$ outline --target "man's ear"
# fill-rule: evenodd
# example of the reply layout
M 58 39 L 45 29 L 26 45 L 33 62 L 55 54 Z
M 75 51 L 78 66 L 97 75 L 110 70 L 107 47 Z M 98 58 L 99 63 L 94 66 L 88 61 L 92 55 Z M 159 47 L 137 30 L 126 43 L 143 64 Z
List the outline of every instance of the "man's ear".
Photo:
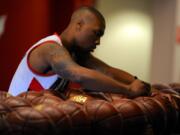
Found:
M 83 20 L 79 20 L 77 23 L 76 28 L 79 32 L 82 28 L 84 24 L 84 21 Z

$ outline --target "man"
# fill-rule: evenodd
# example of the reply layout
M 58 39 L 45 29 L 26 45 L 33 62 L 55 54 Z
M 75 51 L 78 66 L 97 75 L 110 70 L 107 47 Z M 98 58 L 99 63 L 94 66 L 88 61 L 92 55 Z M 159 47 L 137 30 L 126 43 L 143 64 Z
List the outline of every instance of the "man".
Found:
M 24 91 L 30 90 L 34 90 L 49 89 L 57 87 L 55 84 L 59 77 L 60 79 L 60 84 L 65 85 L 61 82 L 66 82 L 66 80 L 80 84 L 83 89 L 94 92 L 108 92 L 124 94 L 130 97 L 134 97 L 146 94 L 149 92 L 149 85 L 139 80 L 135 77 L 126 72 L 119 69 L 114 68 L 108 65 L 96 58 L 91 54 L 96 47 L 96 46 L 100 44 L 100 38 L 103 36 L 105 28 L 105 20 L 101 13 L 95 9 L 91 7 L 82 7 L 74 12 L 71 17 L 70 22 L 66 29 L 62 32 L 60 36 L 56 34 L 45 38 L 41 40 L 30 48 L 21 62 L 14 76 L 9 89 L 9 94 L 16 95 Z

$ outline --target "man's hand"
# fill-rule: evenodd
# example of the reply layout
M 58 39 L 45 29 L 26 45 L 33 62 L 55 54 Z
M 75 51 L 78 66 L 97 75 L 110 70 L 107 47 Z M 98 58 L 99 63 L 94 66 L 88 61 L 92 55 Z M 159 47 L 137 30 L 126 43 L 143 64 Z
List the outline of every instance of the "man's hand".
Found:
M 151 87 L 150 84 L 149 84 L 145 82 L 140 81 L 140 80 L 137 79 L 135 80 L 130 84 L 129 89 L 130 93 L 129 91 L 129 97 L 134 98 L 135 97 L 142 96 L 146 96 L 150 94 Z

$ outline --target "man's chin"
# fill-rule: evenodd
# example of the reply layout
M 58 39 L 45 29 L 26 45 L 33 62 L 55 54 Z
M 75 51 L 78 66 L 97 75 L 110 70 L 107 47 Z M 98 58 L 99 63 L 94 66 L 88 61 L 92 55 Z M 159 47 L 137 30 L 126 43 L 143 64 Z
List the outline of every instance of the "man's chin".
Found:
M 82 49 L 81 52 L 85 53 L 89 53 L 94 51 L 94 49 Z
M 88 50 L 84 51 L 87 53 L 95 52 L 94 51 L 94 49 L 90 49 Z
M 77 52 L 84 53 L 89 53 L 94 52 L 94 49 L 85 49 L 80 48 L 76 49 Z
M 88 52 L 94 52 L 94 49 L 93 49 Z

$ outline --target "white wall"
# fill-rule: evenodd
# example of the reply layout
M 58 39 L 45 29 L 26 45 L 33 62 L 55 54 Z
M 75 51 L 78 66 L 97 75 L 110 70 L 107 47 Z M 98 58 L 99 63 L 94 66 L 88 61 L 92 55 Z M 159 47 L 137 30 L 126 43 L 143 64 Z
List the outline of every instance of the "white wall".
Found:
M 106 20 L 106 30 L 104 35 L 101 40 L 101 45 L 97 49 L 94 54 L 101 59 L 111 65 L 119 68 L 129 72 L 133 74 L 146 81 L 150 81 L 150 69 L 151 55 L 153 27 L 151 12 L 152 3 L 151 0 L 97 0 L 97 8 L 104 16 Z
M 153 0 L 153 8 L 152 6 L 153 12 L 153 21 L 154 25 L 153 30 L 154 28 L 153 39 L 152 59 L 151 64 L 151 73 L 150 71 L 151 82 L 156 83 L 168 83 L 172 82 L 173 74 L 173 56 L 174 52 L 175 34 L 175 18 L 176 0 Z

